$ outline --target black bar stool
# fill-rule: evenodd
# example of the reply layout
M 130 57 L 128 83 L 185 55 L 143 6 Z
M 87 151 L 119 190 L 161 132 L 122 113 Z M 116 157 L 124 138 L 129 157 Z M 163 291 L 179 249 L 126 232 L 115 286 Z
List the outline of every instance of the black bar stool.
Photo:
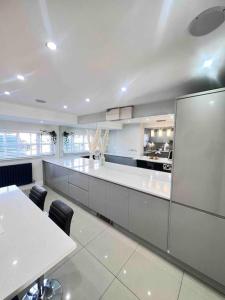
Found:
M 23 300 L 28 300 L 49 299 L 62 299 L 62 287 L 59 281 L 55 279 L 46 279 L 42 276 L 37 282 L 23 298 Z M 49 214 L 49 218 L 54 222 L 68 235 L 70 235 L 70 228 L 72 219 L 74 212 L 69 206 L 60 200 L 56 200 L 51 203 Z
M 53 201 L 50 207 L 49 214 L 49 218 L 53 220 L 66 234 L 70 236 L 70 229 L 72 218 L 74 213 L 72 209 L 66 204 L 60 200 L 57 200 Z
M 44 206 L 45 200 L 47 194 L 47 190 L 40 186 L 36 185 L 32 187 L 30 191 L 29 197 L 42 211 L 44 210 Z

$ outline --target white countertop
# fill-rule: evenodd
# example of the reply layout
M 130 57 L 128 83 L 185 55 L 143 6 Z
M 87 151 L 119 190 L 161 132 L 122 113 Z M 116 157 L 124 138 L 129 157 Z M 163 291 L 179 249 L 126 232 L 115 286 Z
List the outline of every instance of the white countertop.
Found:
M 106 162 L 102 167 L 99 162 L 100 161 L 94 160 L 90 161 L 89 159 L 81 158 L 61 158 L 63 159 L 45 158 L 44 161 L 52 163 L 73 170 L 92 176 L 111 182 L 127 187 L 143 192 L 166 199 L 170 199 L 171 179 L 171 173 L 157 171 L 129 166 Z
M 16 186 L 8 186 L 10 187 L 0 188 L 0 265 L 0 299 L 11 299 L 14 295 L 18 293 L 28 286 L 74 251 L 77 247 L 75 242 L 69 237 L 44 213 Z
M 140 160 L 142 160 L 156 163 L 171 164 L 172 164 L 172 160 L 170 160 L 167 158 L 163 158 L 159 157 L 156 159 L 150 159 L 149 156 L 135 156 L 137 157 L 133 157 L 133 159 Z
M 143 155 L 138 155 L 134 156 L 128 155 L 117 154 L 109 153 L 104 153 L 107 155 L 123 157 L 130 158 L 136 160 L 142 160 L 151 162 L 158 163 L 172 164 L 172 160 L 170 160 L 167 158 L 158 157 L 157 159 L 150 159 L 149 156 Z

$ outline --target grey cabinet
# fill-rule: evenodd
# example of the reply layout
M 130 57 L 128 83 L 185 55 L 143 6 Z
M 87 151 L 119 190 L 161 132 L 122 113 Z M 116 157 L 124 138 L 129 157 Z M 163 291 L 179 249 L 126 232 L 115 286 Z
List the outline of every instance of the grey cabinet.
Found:
M 167 245 L 168 220 L 169 208 L 169 201 L 163 200 L 159 198 L 136 191 L 130 190 L 129 205 L 129 230 L 154 245 L 166 251 Z
M 95 211 L 105 216 L 106 216 L 107 208 L 107 190 L 108 182 L 93 177 L 89 177 L 89 207 Z
M 53 188 L 54 188 L 59 191 L 65 194 L 68 194 L 68 178 L 69 170 L 66 168 L 60 166 L 54 165 L 53 166 L 53 173 L 52 182 Z
M 64 194 L 68 195 L 68 190 L 69 184 L 68 186 L 68 181 L 64 180 L 66 181 L 62 180 L 58 180 L 57 183 L 56 185 L 55 183 L 55 189 Z
M 127 229 L 128 229 L 128 213 L 129 193 L 129 189 L 123 187 L 116 184 L 108 183 L 107 192 L 107 207 L 106 214 L 107 218 L 108 218 L 121 226 Z
M 43 168 L 44 177 L 43 175 L 44 179 L 44 183 L 51 187 L 52 183 L 53 174 L 54 166 L 55 165 L 45 162 L 43 162 L 43 166 L 44 170 Z
M 89 195 L 88 191 L 82 189 L 74 185 L 69 183 L 68 189 L 69 189 L 68 193 L 70 197 L 74 199 L 82 204 L 86 206 L 89 206 Z
M 201 272 L 224 285 L 225 285 L 225 219 L 220 218 L 197 210 L 173 203 L 172 208 L 170 232 L 170 239 L 169 244 L 171 255 L 172 255 Z
M 85 190 L 89 190 L 88 189 L 89 180 L 87 175 L 74 171 L 70 171 L 69 176 L 69 183 L 70 183 L 76 186 Z
M 177 105 L 176 124 L 175 143 L 174 162 L 173 179 L 172 200 L 176 202 L 200 209 L 220 215 L 225 216 L 225 133 L 225 91 L 214 91 L 216 92 L 198 95 L 178 100 Z

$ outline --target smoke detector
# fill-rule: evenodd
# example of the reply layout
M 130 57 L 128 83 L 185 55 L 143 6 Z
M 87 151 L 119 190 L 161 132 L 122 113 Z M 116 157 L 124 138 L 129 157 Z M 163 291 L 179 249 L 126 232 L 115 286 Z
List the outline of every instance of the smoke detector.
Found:
M 223 6 L 215 6 L 217 7 L 212 7 L 204 11 L 194 18 L 194 19 L 189 26 L 189 31 L 191 35 L 196 36 L 202 36 L 208 34 L 218 28 L 225 20 L 225 7 Z

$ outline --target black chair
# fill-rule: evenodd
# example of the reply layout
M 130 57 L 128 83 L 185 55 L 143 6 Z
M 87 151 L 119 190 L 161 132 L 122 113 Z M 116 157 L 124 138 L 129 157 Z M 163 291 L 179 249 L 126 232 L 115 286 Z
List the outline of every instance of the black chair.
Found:
M 46 191 L 43 187 L 36 185 L 32 187 L 30 191 L 29 198 L 42 210 L 44 210 L 44 206 L 45 200 L 47 193 L 47 189 Z
M 58 280 L 54 279 L 44 279 L 44 275 L 38 279 L 37 284 L 31 288 L 29 292 L 23 297 L 23 300 L 31 300 L 41 299 L 42 295 L 44 299 L 61 299 L 63 293 L 61 284 Z M 56 200 L 51 203 L 49 214 L 49 218 L 65 232 L 69 237 L 70 233 L 70 228 L 72 219 L 74 212 L 69 206 L 60 200 Z
M 49 217 L 68 235 L 70 235 L 70 227 L 72 219 L 74 212 L 69 206 L 60 200 L 57 200 L 53 201 L 50 207 L 49 213 Z

